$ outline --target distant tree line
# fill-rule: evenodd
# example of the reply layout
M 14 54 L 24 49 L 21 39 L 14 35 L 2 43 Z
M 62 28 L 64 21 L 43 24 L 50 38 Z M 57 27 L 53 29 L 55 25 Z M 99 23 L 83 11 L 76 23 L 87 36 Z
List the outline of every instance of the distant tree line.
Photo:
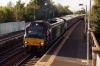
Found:
M 0 23 L 8 22 L 23 21 L 30 22 L 34 21 L 34 17 L 36 20 L 40 20 L 47 19 L 55 17 L 59 17 L 63 15 L 71 14 L 73 13 L 69 10 L 69 6 L 63 6 L 60 4 L 56 4 L 56 5 L 50 0 L 30 0 L 28 4 L 24 5 L 26 4 L 23 2 L 20 1 L 22 0 L 18 0 L 15 5 L 10 1 L 7 5 L 8 6 L 0 6 Z M 35 18 L 34 16 L 35 14 Z
M 75 14 L 85 14 L 85 10 L 79 10 L 75 12 L 73 13 Z

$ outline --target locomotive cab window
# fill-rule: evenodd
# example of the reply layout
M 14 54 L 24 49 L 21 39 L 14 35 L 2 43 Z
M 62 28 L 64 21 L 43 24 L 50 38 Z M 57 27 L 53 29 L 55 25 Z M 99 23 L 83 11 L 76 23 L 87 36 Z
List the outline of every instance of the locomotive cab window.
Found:
M 37 26 L 39 27 L 35 26 L 31 26 L 29 27 L 28 27 L 26 31 L 27 31 L 28 34 L 33 34 L 34 35 L 39 34 L 43 34 L 43 30 L 44 32 L 43 27 Z

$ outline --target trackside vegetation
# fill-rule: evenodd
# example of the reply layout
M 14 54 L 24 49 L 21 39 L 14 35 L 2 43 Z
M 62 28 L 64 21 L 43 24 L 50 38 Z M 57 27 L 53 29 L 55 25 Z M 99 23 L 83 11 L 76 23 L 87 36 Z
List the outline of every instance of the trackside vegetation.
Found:
M 71 14 L 73 13 L 69 10 L 69 6 L 63 6 L 59 3 L 57 4 L 53 4 L 55 3 L 50 0 L 30 0 L 29 3 L 26 4 L 25 2 L 21 2 L 21 0 L 18 0 L 15 5 L 10 1 L 11 2 L 8 2 L 7 6 L 0 6 L 0 23 L 10 22 L 21 21 L 30 22 L 34 21 L 34 14 L 35 16 L 35 20 L 39 20 L 52 18 L 55 17 L 59 17 L 63 15 Z M 35 9 L 35 13 L 34 11 Z
M 91 10 L 91 26 L 92 30 L 95 30 L 95 35 L 97 39 L 99 42 L 100 44 L 100 0 L 94 0 L 94 3 Z
M 73 13 L 75 14 L 85 14 L 85 10 L 79 10 L 75 12 Z

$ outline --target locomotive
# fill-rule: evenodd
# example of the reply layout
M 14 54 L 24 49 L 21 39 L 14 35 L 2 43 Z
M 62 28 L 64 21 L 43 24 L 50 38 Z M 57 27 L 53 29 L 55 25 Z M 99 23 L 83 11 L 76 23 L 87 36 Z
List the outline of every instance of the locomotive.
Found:
M 41 21 L 43 20 L 33 22 L 26 26 L 25 30 L 24 39 L 23 38 L 24 43 L 24 47 L 25 47 L 27 51 L 36 52 L 34 51 L 45 52 L 53 43 L 53 42 L 57 40 L 64 32 L 76 22 L 84 17 L 82 16 L 84 15 L 75 15 L 77 16 L 73 15 L 70 15 L 68 16 L 69 15 L 58 18 L 54 18 L 48 21 Z

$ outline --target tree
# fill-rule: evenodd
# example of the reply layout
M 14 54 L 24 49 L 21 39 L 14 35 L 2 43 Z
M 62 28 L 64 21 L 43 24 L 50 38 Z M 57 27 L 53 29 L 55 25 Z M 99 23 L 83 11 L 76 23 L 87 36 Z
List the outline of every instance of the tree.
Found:
M 69 6 L 62 6 L 59 2 L 56 6 L 55 4 L 56 9 L 58 13 L 57 12 L 58 15 L 56 16 L 61 17 L 63 15 L 73 14 L 72 13 L 69 9 L 68 10 Z
M 7 6 L 12 7 L 14 5 L 11 1 L 7 3 Z
M 4 18 L 5 20 L 4 11 L 4 10 L 2 6 L 0 6 L 0 23 L 1 23 L 5 22 Z
M 53 7 L 51 6 L 53 6 L 52 1 L 48 0 L 34 0 L 34 1 L 40 8 L 36 11 L 38 12 L 37 16 L 38 14 L 37 18 L 40 19 L 44 19 L 51 18 L 51 12 L 53 11 L 51 11 Z
M 5 7 L 0 6 L 0 16 L 1 14 L 0 18 L 0 22 L 3 22 L 1 23 L 6 22 L 10 22 L 14 21 L 13 16 L 14 16 L 13 12 L 14 12 L 12 7 L 9 6 Z
M 23 21 L 24 20 L 23 15 L 24 15 L 25 7 L 24 8 L 25 3 L 23 2 L 20 1 L 22 0 L 18 0 L 16 3 L 16 6 L 15 4 L 14 8 L 15 20 L 17 17 L 17 21 Z
M 61 17 L 63 15 L 72 14 L 72 13 L 69 9 L 68 10 L 69 6 L 62 6 L 60 3 L 56 5 L 51 1 L 53 0 L 30 0 L 28 4 L 26 4 L 26 7 L 24 2 L 21 2 L 21 0 L 18 0 L 15 5 L 10 1 L 7 5 L 8 6 L 0 6 L 0 22 L 7 22 L 18 21 L 22 21 L 31 22 L 29 21 L 33 22 L 34 20 L 34 14 L 35 16 L 35 20 L 41 20 L 57 17 Z
M 30 22 L 34 21 L 34 14 L 36 17 L 36 8 L 40 8 L 39 7 L 34 1 L 35 0 L 30 0 L 30 1 L 27 5 L 25 10 L 25 14 L 24 15 L 25 21 L 32 21 Z M 35 9 L 35 14 L 34 12 Z
M 92 30 L 95 30 L 96 39 L 97 37 L 100 42 L 100 3 L 99 5 L 100 1 L 100 0 L 94 0 L 94 5 L 92 6 L 91 15 L 91 22 L 90 22 Z
M 85 14 L 85 10 L 79 10 L 75 12 L 73 13 L 75 14 Z
M 92 16 L 91 14 L 91 20 L 92 24 L 91 22 L 91 28 L 97 32 L 100 32 L 99 30 L 100 26 L 99 28 L 100 24 L 100 3 L 99 5 L 100 1 L 100 0 L 94 0 L 94 5 L 92 7 L 92 14 L 91 12 Z

